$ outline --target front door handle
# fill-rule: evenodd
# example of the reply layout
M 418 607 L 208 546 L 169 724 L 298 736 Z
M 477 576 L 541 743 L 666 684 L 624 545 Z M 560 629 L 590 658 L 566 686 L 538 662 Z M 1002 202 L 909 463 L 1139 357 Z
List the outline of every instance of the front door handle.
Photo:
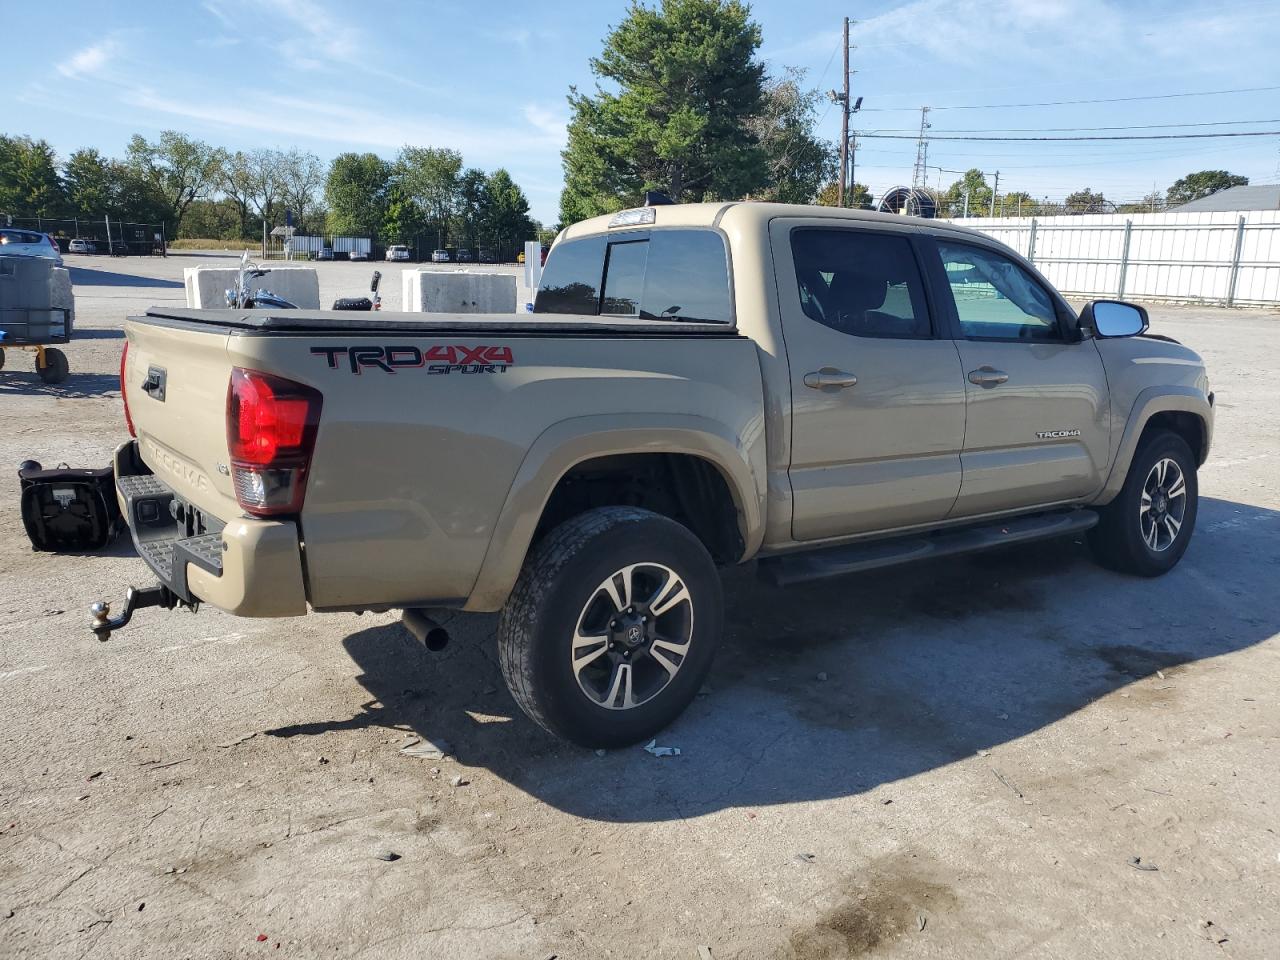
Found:
M 1007 382 L 1009 378 L 1008 374 L 987 365 L 985 365 L 968 373 L 968 382 L 988 388 Z
M 805 386 L 815 389 L 842 389 L 856 385 L 858 379 L 853 374 L 830 367 L 823 367 L 818 371 L 806 373 L 803 378 Z

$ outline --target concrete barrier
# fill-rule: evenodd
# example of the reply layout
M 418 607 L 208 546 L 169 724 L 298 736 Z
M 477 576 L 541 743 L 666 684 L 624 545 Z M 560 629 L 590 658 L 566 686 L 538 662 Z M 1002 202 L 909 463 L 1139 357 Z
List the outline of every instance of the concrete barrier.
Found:
M 249 281 L 250 292 L 265 289 L 293 303 L 300 309 L 320 309 L 318 276 L 314 267 L 272 266 L 268 275 Z M 235 286 L 239 268 L 199 266 L 183 268 L 188 307 L 199 309 L 217 309 L 226 307 L 225 291 Z
M 516 309 L 516 278 L 508 274 L 434 271 L 413 269 L 402 271 L 402 310 L 409 312 L 455 313 L 514 313 Z

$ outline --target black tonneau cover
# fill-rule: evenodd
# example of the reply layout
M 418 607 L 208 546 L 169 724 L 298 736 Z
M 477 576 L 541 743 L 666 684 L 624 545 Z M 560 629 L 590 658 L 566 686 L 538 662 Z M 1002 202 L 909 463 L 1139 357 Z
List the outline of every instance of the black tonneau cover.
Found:
M 608 317 L 526 313 L 518 314 L 444 314 L 389 312 L 369 313 L 315 310 L 274 310 L 198 309 L 152 307 L 142 316 L 131 319 L 163 325 L 197 325 L 218 327 L 240 335 L 289 334 L 359 334 L 394 333 L 436 335 L 456 333 L 471 334 L 478 331 L 508 335 L 612 336 L 667 337 L 678 335 L 738 337 L 736 328 L 728 324 L 670 320 L 645 320 L 629 317 Z

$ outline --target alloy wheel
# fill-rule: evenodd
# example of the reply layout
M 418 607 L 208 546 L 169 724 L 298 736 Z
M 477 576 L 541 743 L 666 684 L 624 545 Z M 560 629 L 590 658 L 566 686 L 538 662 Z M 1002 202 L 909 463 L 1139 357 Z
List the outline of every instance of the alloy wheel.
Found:
M 626 566 L 609 576 L 594 589 L 579 615 L 571 646 L 571 666 L 580 689 L 593 703 L 611 710 L 628 710 L 652 700 L 669 685 L 688 658 L 693 629 L 694 616 L 692 595 L 680 576 L 669 567 L 659 563 L 642 562 Z
M 1181 468 L 1175 460 L 1167 457 L 1159 460 L 1151 469 L 1144 483 L 1140 502 L 1139 519 L 1142 536 L 1146 546 L 1154 552 L 1163 552 L 1175 543 L 1186 516 L 1187 504 L 1187 494 L 1185 478 Z

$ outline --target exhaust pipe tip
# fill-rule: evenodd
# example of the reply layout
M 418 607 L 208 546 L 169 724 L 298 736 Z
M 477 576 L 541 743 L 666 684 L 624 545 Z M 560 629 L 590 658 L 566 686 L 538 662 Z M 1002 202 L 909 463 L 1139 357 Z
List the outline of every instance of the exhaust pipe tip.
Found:
M 450 641 L 450 634 L 446 629 L 420 609 L 405 609 L 402 615 L 402 622 L 407 630 L 430 652 L 439 652 L 446 648 Z

